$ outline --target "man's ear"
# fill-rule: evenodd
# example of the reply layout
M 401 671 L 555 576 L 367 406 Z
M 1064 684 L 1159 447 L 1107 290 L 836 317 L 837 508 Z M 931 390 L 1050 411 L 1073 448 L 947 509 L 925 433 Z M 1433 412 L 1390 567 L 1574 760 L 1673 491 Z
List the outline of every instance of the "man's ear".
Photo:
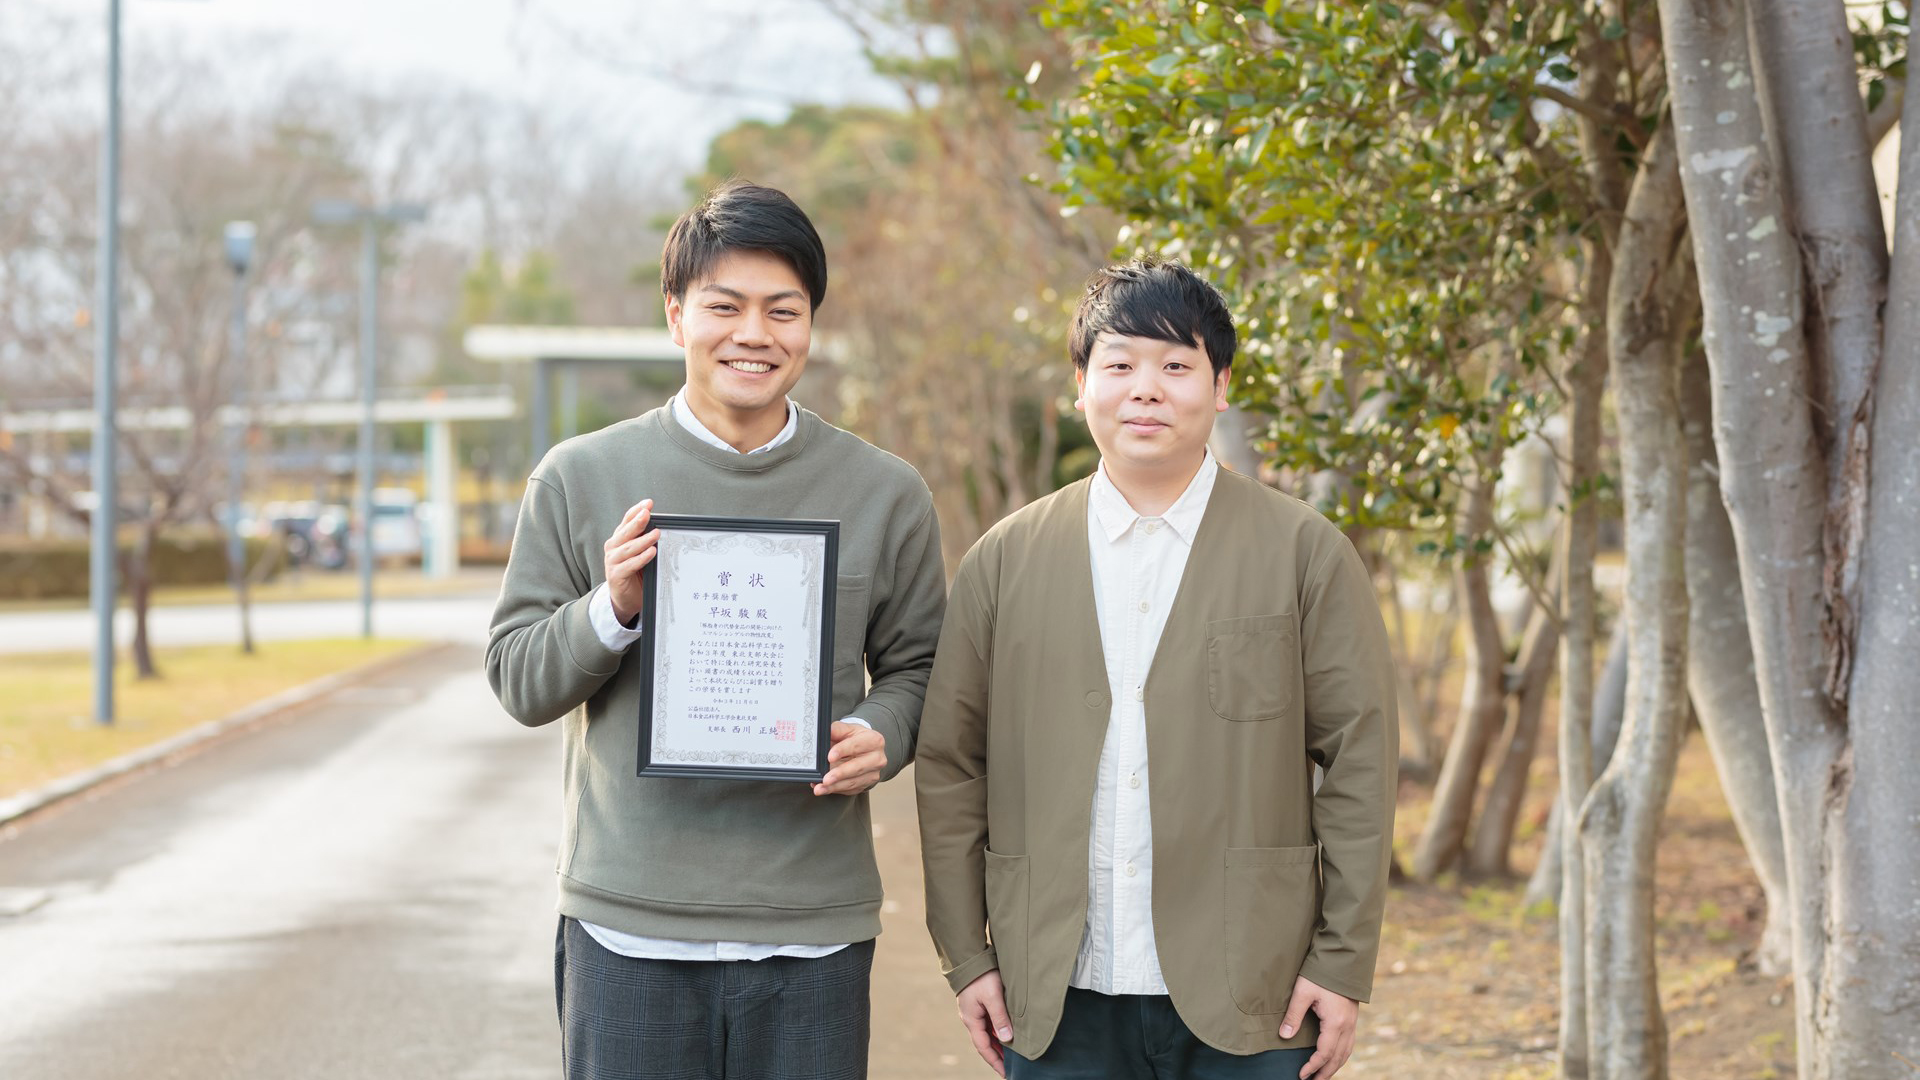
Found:
M 1074 403 L 1075 410 L 1085 411 L 1085 392 L 1084 387 L 1086 375 L 1086 368 L 1076 366 L 1074 375 L 1076 387 L 1076 399 Z
M 1216 412 L 1224 412 L 1229 408 L 1228 391 L 1231 381 L 1231 368 L 1219 372 L 1215 379 L 1215 402 Z
M 684 311 L 680 298 L 673 296 L 668 296 L 665 301 L 665 314 L 672 341 L 678 346 L 685 348 L 681 322 Z

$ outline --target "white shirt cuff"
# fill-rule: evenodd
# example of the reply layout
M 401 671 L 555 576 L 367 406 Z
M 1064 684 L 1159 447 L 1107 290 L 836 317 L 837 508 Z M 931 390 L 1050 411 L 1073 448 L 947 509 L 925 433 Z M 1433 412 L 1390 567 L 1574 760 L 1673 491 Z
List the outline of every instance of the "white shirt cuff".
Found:
M 603 582 L 590 597 L 588 610 L 589 618 L 598 638 L 605 647 L 616 652 L 623 652 L 643 635 L 639 628 L 629 629 L 621 624 L 613 607 L 608 584 Z
M 872 725 L 865 720 L 855 717 L 850 716 L 848 717 L 843 717 L 840 722 L 851 723 L 868 729 L 873 731 Z

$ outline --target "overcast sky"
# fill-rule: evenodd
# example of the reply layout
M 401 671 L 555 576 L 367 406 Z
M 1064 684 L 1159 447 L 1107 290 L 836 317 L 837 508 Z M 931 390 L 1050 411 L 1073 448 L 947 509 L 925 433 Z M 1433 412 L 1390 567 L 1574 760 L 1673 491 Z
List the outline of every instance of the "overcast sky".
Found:
M 311 54 L 372 83 L 427 77 L 527 99 L 567 116 L 586 115 L 634 148 L 695 165 L 712 136 L 746 116 L 778 119 L 794 102 L 900 101 L 892 85 L 870 73 L 857 36 L 815 0 L 122 0 L 128 50 L 165 35 L 205 46 L 268 39 L 299 54 Z M 75 31 L 104 30 L 107 0 L 0 0 L 30 4 L 75 19 Z

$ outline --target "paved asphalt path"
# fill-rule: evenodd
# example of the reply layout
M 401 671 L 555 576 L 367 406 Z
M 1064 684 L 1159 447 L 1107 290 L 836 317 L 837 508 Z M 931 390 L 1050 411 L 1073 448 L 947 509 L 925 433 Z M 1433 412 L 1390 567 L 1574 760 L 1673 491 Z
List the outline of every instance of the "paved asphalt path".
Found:
M 558 729 L 525 730 L 501 713 L 481 677 L 478 648 L 452 646 L 162 768 L 121 780 L 0 831 L 0 1076 L 13 1080 L 340 1078 L 544 1078 L 559 1074 L 551 985 L 555 851 L 560 811 Z M 872 1076 L 878 1080 L 989 1076 L 964 1039 L 923 929 L 910 773 L 876 793 L 876 833 L 889 895 L 876 963 Z

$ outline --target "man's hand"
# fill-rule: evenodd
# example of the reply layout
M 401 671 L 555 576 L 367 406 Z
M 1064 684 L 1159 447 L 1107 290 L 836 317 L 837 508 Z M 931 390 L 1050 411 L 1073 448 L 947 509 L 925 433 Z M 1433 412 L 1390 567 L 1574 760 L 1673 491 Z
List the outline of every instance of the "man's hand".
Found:
M 831 747 L 828 756 L 829 770 L 820 782 L 812 786 L 815 795 L 835 794 L 852 795 L 868 790 L 879 782 L 887 763 L 885 739 L 878 731 L 856 724 L 840 721 L 833 724 L 830 730 Z
M 604 571 L 614 613 L 622 625 L 630 627 L 642 608 L 645 593 L 640 571 L 656 556 L 659 530 L 646 531 L 654 501 L 646 498 L 629 509 L 618 527 L 604 545 Z
M 1281 1038 L 1292 1038 L 1310 1008 L 1320 1020 L 1316 1051 L 1300 1074 L 1302 1080 L 1329 1080 L 1348 1061 L 1354 1046 L 1359 1007 L 1357 1001 L 1325 989 L 1303 977 L 1298 977 L 1279 1031 Z
M 1002 981 L 997 970 L 991 970 L 976 978 L 960 991 L 956 1000 L 961 1019 L 968 1030 L 975 1048 L 985 1062 L 1004 1078 L 1006 1073 L 1002 1043 L 1011 1042 L 1013 1031 L 1005 1003 Z

